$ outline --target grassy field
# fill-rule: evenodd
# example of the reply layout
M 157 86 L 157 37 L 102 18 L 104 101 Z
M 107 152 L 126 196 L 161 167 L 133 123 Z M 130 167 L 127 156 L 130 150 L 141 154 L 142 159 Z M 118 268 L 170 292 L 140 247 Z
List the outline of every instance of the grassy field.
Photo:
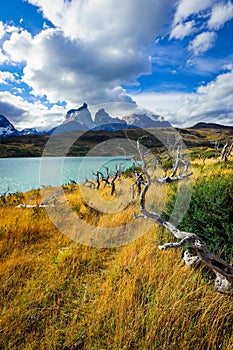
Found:
M 119 349 L 123 350 L 138 349 L 145 350 L 154 349 L 175 350 L 180 349 L 221 350 L 233 350 L 233 310 L 232 295 L 224 295 L 214 292 L 212 276 L 202 271 L 196 271 L 184 265 L 180 250 L 160 251 L 156 246 L 162 242 L 174 239 L 155 223 L 148 232 L 126 246 L 115 248 L 95 248 L 78 244 L 64 236 L 50 220 L 44 208 L 15 208 L 20 203 L 36 204 L 41 202 L 39 190 L 23 194 L 17 194 L 0 198 L 0 271 L 1 285 L 0 348 L 4 350 L 55 349 L 97 349 Z M 135 209 L 132 205 L 113 217 L 109 223 L 109 216 L 89 208 L 85 205 L 78 185 L 65 186 L 64 192 L 69 205 L 82 219 L 94 225 L 105 227 L 121 225 L 132 219 Z M 193 164 L 194 178 L 207 177 L 213 172 L 217 174 L 233 174 L 231 161 L 228 165 L 218 163 L 216 160 L 207 159 L 205 163 L 198 158 Z M 107 188 L 102 188 L 100 195 L 105 200 L 112 201 Z M 172 188 L 168 188 L 166 197 L 172 192 Z M 158 201 L 163 202 L 157 191 Z

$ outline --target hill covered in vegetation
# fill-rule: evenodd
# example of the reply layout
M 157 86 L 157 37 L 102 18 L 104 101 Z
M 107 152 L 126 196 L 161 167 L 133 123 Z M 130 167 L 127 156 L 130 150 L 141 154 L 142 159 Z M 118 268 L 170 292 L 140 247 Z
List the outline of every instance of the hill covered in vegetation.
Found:
M 161 143 L 157 140 L 155 138 L 153 134 L 153 128 L 149 129 L 139 129 L 120 130 L 113 132 L 103 131 L 105 130 L 77 131 L 64 133 L 64 142 L 70 138 L 76 140 L 71 146 L 67 155 L 70 156 L 85 156 L 90 149 L 102 142 L 114 139 L 123 139 L 127 137 L 133 140 L 137 140 L 138 138 L 146 133 L 151 136 L 147 140 L 146 146 L 150 148 L 152 144 L 155 147 L 162 147 Z M 225 142 L 233 143 L 233 133 L 231 127 L 222 127 L 216 124 L 214 127 L 211 123 L 209 126 L 197 125 L 196 127 L 177 130 L 188 148 L 202 147 L 204 151 L 209 148 L 213 149 L 216 141 L 217 141 L 223 146 Z M 43 151 L 49 139 L 49 135 L 26 135 L 22 136 L 13 136 L 6 138 L 0 138 L 0 158 L 13 157 L 40 157 L 43 155 Z M 160 128 L 155 128 L 157 134 Z M 167 131 L 169 135 L 169 128 L 167 128 Z M 162 129 L 163 133 L 166 129 Z

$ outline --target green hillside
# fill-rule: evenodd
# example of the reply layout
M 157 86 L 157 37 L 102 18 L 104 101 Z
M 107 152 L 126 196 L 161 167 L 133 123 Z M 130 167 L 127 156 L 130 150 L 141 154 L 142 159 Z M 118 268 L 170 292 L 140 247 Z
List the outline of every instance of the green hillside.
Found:
M 78 132 L 65 133 L 63 136 L 65 142 L 71 138 L 76 140 L 71 146 L 67 155 L 70 156 L 84 156 L 92 148 L 102 142 L 114 139 L 124 139 L 127 137 L 133 140 L 137 140 L 141 136 L 146 134 L 150 136 L 144 141 L 146 147 L 157 147 L 162 145 L 153 135 L 153 129 L 130 129 L 126 131 L 109 132 L 105 131 L 96 131 Z M 13 157 L 41 157 L 44 149 L 49 139 L 49 135 L 25 135 L 27 136 L 0 138 L 0 158 Z M 204 150 L 208 148 L 214 148 L 215 141 L 219 141 L 222 146 L 226 142 L 233 142 L 233 135 L 232 128 L 227 128 L 216 127 L 214 128 L 206 128 L 198 129 L 194 128 L 178 129 L 177 130 L 188 148 L 203 147 Z M 159 129 L 155 129 L 155 133 L 159 133 Z M 168 135 L 172 133 L 167 129 L 167 130 Z M 106 150 L 103 150 L 103 155 L 106 154 Z M 162 129 L 163 133 L 166 129 Z M 56 140 L 56 135 L 53 139 Z M 54 150 L 51 154 L 54 155 Z

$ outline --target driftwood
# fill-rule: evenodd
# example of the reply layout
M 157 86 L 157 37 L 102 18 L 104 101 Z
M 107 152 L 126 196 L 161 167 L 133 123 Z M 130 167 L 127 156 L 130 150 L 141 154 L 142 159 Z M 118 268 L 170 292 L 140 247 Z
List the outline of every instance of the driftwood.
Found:
M 57 199 L 57 198 L 60 193 L 59 192 L 55 194 L 50 197 L 45 199 L 44 201 L 39 204 L 33 204 L 31 205 L 27 203 L 31 200 L 24 204 L 20 204 L 15 207 L 18 208 L 45 208 L 49 206 L 53 207 L 56 205 L 53 203 L 51 203 L 51 201 Z
M 152 181 L 147 169 L 147 164 L 143 153 L 140 147 L 140 144 L 138 140 L 137 145 L 142 164 L 142 171 L 146 179 L 144 182 L 144 186 L 140 195 L 140 210 L 141 214 L 135 218 L 141 217 L 145 218 L 149 218 L 157 222 L 174 235 L 174 237 L 180 240 L 179 242 L 173 242 L 164 244 L 159 246 L 159 249 L 164 250 L 171 248 L 175 248 L 184 247 L 184 245 L 188 245 L 192 252 L 195 252 L 195 256 L 189 252 L 185 252 L 183 258 L 186 264 L 190 266 L 196 266 L 202 263 L 212 270 L 216 275 L 214 287 L 216 291 L 223 293 L 230 293 L 233 289 L 233 267 L 228 263 L 208 250 L 208 249 L 204 242 L 197 234 L 188 232 L 181 231 L 168 221 L 162 219 L 160 215 L 155 212 L 147 211 L 146 204 L 146 195 L 152 183 Z M 173 168 L 172 177 L 178 180 L 185 177 L 190 174 L 186 174 L 175 176 L 178 168 L 177 164 L 180 160 L 180 148 Z
M 47 204 L 36 204 L 32 205 L 26 204 L 20 204 L 15 207 L 17 208 L 45 208 L 49 206 L 54 206 L 54 204 L 51 205 Z

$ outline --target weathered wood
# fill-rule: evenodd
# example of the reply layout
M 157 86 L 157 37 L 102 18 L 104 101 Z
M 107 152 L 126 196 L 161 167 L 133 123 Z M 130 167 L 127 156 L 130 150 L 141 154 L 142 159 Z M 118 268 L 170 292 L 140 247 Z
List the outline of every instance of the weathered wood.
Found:
M 221 161 L 226 162 L 227 160 L 227 151 L 228 141 L 224 146 L 222 150 L 221 157 Z
M 168 221 L 162 219 L 160 215 L 154 212 L 147 210 L 146 205 L 146 195 L 152 183 L 150 176 L 147 170 L 147 165 L 142 151 L 140 147 L 139 141 L 137 144 L 142 163 L 142 171 L 146 178 L 146 182 L 140 196 L 140 210 L 141 214 L 140 217 L 149 218 L 157 222 L 174 235 L 174 236 L 181 241 L 168 243 L 159 246 L 159 249 L 164 250 L 171 248 L 178 248 L 187 245 L 197 254 L 194 256 L 189 252 L 185 253 L 183 258 L 186 264 L 190 266 L 196 266 L 200 264 L 200 262 L 215 272 L 216 276 L 214 287 L 216 291 L 223 293 L 228 293 L 233 291 L 233 267 L 227 262 L 209 251 L 207 247 L 201 238 L 197 234 L 183 231 L 180 230 Z M 172 177 L 176 174 L 180 157 L 180 150 L 178 150 L 176 160 L 173 168 Z M 180 179 L 184 178 L 181 174 Z

